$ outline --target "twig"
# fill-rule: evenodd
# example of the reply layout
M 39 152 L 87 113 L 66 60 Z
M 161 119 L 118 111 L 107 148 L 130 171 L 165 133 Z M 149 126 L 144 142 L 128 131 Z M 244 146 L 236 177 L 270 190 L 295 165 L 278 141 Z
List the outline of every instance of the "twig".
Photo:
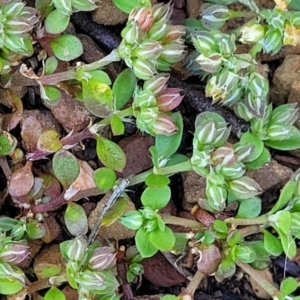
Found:
M 121 182 L 115 189 L 106 203 L 100 212 L 94 224 L 95 224 L 88 238 L 88 244 L 91 244 L 95 239 L 99 231 L 101 226 L 101 222 L 103 218 L 109 209 L 110 209 L 117 199 L 123 192 L 128 185 L 129 184 L 129 180 L 124 178 Z

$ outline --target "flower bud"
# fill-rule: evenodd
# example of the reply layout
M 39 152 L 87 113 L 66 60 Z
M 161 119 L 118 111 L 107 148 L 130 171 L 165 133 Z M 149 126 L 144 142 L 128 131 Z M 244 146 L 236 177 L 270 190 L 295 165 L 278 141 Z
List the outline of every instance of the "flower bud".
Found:
M 57 10 L 62 14 L 68 16 L 70 16 L 71 15 L 73 11 L 72 10 L 72 4 L 71 0 L 52 0 L 52 2 Z
M 2 15 L 9 16 L 15 16 L 20 15 L 25 7 L 25 3 L 23 2 L 7 2 L 9 3 L 2 4 L 0 8 L 0 11 Z
M 168 25 L 166 23 L 162 23 L 160 22 L 158 23 L 154 23 L 154 24 L 148 32 L 148 37 L 155 40 L 159 40 L 163 38 L 166 34 L 167 33 Z
M 187 52 L 185 49 L 185 45 L 179 44 L 174 42 L 172 43 L 171 43 L 163 45 L 163 50 L 160 57 L 162 59 L 170 64 L 174 64 L 174 63 L 178 62 L 183 59 Z
M 254 22 L 242 27 L 241 32 L 241 39 L 240 37 L 239 41 L 245 44 L 252 44 L 257 42 L 263 39 L 265 35 L 266 29 L 265 31 L 265 26 L 255 22 Z
M 105 269 L 108 269 L 112 267 L 116 264 L 116 256 L 117 254 L 115 250 L 111 247 L 100 247 L 96 249 L 95 249 L 92 254 L 90 259 L 89 260 L 89 264 L 91 268 L 97 271 L 101 271 Z
M 181 25 L 168 25 L 167 31 L 165 37 L 164 35 L 163 41 L 164 43 L 168 43 L 172 41 L 174 41 L 181 42 L 181 38 L 186 32 L 186 27 Z
M 269 90 L 269 87 L 268 80 L 258 73 L 256 72 L 252 72 L 249 77 L 249 79 L 248 88 L 253 96 L 256 97 L 266 98 Z
M 144 221 L 144 218 L 140 211 L 129 211 L 121 216 L 119 219 L 119 220 L 122 224 L 130 229 L 134 230 L 138 230 L 142 225 Z
M 140 7 L 135 7 L 131 12 L 129 15 L 128 20 L 129 21 L 137 22 L 139 25 L 142 31 L 143 32 L 144 32 L 148 31 L 151 27 L 153 23 L 153 18 L 152 9 L 150 8 L 145 7 L 139 8 Z
M 292 25 L 288 23 L 286 23 L 284 30 L 283 45 L 288 45 L 297 46 L 300 42 L 300 30 L 299 26 Z
M 163 113 L 160 113 L 154 123 L 151 128 L 155 134 L 170 135 L 175 134 L 178 130 L 178 128 L 171 117 Z
M 248 108 L 245 103 L 238 101 L 240 102 L 235 103 L 235 105 L 233 106 L 235 114 L 239 117 L 245 120 L 245 121 L 249 121 L 253 119 L 254 117 L 250 110 Z
M 139 59 L 133 59 L 132 62 L 133 71 L 136 77 L 137 77 L 140 79 L 147 80 L 153 77 L 157 72 L 153 63 L 147 60 Z
M 143 87 L 144 90 L 148 90 L 152 92 L 154 96 L 155 96 L 163 92 L 164 92 L 167 87 L 166 83 L 168 82 L 170 76 L 171 75 L 162 73 L 155 76 L 155 77 L 148 80 L 144 82 Z
M 289 17 L 287 23 L 284 24 L 288 24 L 290 23 L 291 25 L 300 26 L 300 13 L 299 11 L 295 12 L 290 11 L 292 12 L 289 13 Z
M 3 263 L 0 263 L 0 277 L 1 279 L 6 278 L 10 281 L 8 282 L 14 283 L 18 281 L 18 282 L 24 284 L 25 286 L 25 276 L 22 270 L 19 268 L 15 266 L 12 266 L 5 262 L 1 262 Z
M 211 159 L 214 165 L 232 165 L 236 162 L 235 155 L 233 148 L 229 146 L 223 146 L 218 148 L 211 153 Z
M 286 104 L 278 106 L 272 113 L 272 114 L 271 118 L 269 122 L 269 125 L 274 124 L 287 126 L 288 125 L 293 125 L 298 118 L 298 109 L 296 108 L 297 104 L 293 103 L 289 104 Z
M 199 30 L 196 34 L 192 35 L 192 41 L 194 46 L 198 52 L 206 56 L 208 56 L 213 53 L 218 53 L 219 51 L 218 42 L 214 35 L 209 32 Z
M 126 43 L 131 44 L 137 43 L 141 35 L 141 30 L 139 26 L 135 23 L 131 21 L 127 23 L 126 27 L 122 30 L 121 35 L 123 39 L 124 39 Z
M 157 4 L 153 6 L 153 17 L 155 22 L 159 22 L 161 21 L 165 23 L 168 23 L 173 11 L 173 4 L 172 6 L 170 1 L 169 3 L 162 5 L 164 4 Z
M 257 182 L 250 178 L 246 176 L 242 176 L 242 177 L 233 180 L 229 182 L 228 183 L 227 181 L 228 189 L 234 195 L 240 199 L 247 199 L 255 196 L 261 192 L 261 189 Z
M 133 107 L 141 107 L 145 108 L 152 107 L 156 106 L 156 99 L 150 90 L 142 90 L 137 92 L 134 95 L 134 100 Z
M 135 56 L 141 59 L 148 60 L 154 60 L 158 58 L 162 53 L 163 52 L 163 48 L 161 44 L 154 40 L 148 39 L 146 40 L 145 40 L 137 47 L 133 50 L 133 56 Z
M 226 178 L 226 179 L 231 180 L 239 178 L 244 175 L 245 171 L 246 171 L 245 168 L 244 164 L 240 162 L 238 162 L 233 165 L 227 165 L 229 166 L 223 165 L 216 169 L 216 171 Z
M 233 105 L 241 99 L 242 95 L 243 95 L 244 89 L 238 85 L 232 89 L 222 101 L 223 105 L 229 106 L 229 107 Z
M 283 13 L 276 9 L 264 9 L 266 10 L 261 10 L 259 13 L 265 20 L 267 24 L 268 24 L 270 28 L 269 30 L 275 29 L 276 28 L 280 33 L 281 34 L 284 28 L 285 20 L 286 22 L 286 17 Z
M 158 224 L 157 219 L 153 219 L 155 220 L 150 220 L 145 223 L 144 225 L 144 229 L 148 232 L 150 232 L 154 230 L 158 227 Z
M 223 210 L 226 206 L 227 193 L 225 189 L 221 186 L 215 184 L 209 183 L 209 180 L 207 183 L 206 190 L 205 195 L 206 193 L 207 200 L 211 203 L 209 203 L 212 208 L 219 211 Z
M 230 15 L 227 6 L 221 5 L 215 4 L 217 5 L 211 5 L 207 7 L 207 8 L 203 10 L 202 15 L 203 25 L 208 29 L 214 29 L 221 28 L 229 18 Z
M 208 121 L 205 125 L 198 129 L 197 127 L 195 134 L 195 137 L 199 143 L 204 145 L 211 144 L 215 139 L 217 135 L 217 122 L 214 120 Z
M 4 246 L 1 250 L 0 255 L 0 259 L 8 263 L 13 264 L 18 264 L 22 262 L 29 254 L 29 247 L 26 245 L 19 243 L 11 243 L 4 245 Z
M 292 134 L 292 130 L 293 126 L 287 126 L 277 125 L 275 124 L 267 128 L 267 135 L 270 140 L 284 140 L 289 138 Z
M 98 272 L 87 270 L 86 270 L 82 273 L 81 273 L 78 279 L 78 283 L 84 288 L 89 291 L 96 291 L 100 292 L 105 289 L 107 288 L 106 279 L 102 272 Z
M 71 0 L 72 2 L 72 4 L 73 12 L 84 11 L 91 11 L 98 7 L 96 5 L 94 0 Z
M 172 110 L 178 106 L 181 102 L 184 96 L 182 96 L 178 93 L 182 90 L 178 88 L 167 88 L 164 92 L 160 94 L 156 97 L 157 105 L 159 107 L 160 111 L 167 112 Z
M 66 254 L 71 261 L 80 262 L 83 258 L 86 252 L 87 247 L 87 243 L 85 239 L 81 236 L 79 236 L 69 241 L 69 246 L 66 252 Z
M 206 72 L 210 73 L 214 73 L 218 72 L 222 64 L 223 60 L 221 55 L 217 53 L 213 53 L 208 56 L 208 57 L 202 54 L 199 55 L 195 60 L 200 66 L 200 68 Z
M 252 153 L 254 149 L 254 146 L 252 145 L 241 145 L 235 144 L 234 147 L 235 154 L 236 156 L 236 160 L 239 162 L 248 162 L 248 159 L 249 157 Z
M 235 39 L 236 38 L 234 34 L 228 35 L 222 34 L 220 37 L 219 45 L 221 54 L 224 56 L 231 56 L 235 51 L 236 50 Z
M 155 212 L 151 207 L 147 206 L 140 210 L 140 211 L 142 214 L 145 220 L 152 220 L 157 218 L 157 216 Z
M 234 247 L 234 255 L 236 258 L 238 260 L 244 263 L 249 263 L 253 262 L 256 258 L 256 254 L 253 249 L 247 246 L 238 246 Z
M 260 42 L 262 44 L 264 52 L 267 53 L 276 54 L 281 49 L 282 45 L 282 37 L 281 33 L 279 29 L 269 29 L 267 32 L 265 39 Z
M 141 107 L 140 112 L 140 116 L 139 114 L 138 120 L 151 126 L 153 123 L 158 117 L 159 112 L 159 108 L 157 107 L 151 107 L 147 108 Z

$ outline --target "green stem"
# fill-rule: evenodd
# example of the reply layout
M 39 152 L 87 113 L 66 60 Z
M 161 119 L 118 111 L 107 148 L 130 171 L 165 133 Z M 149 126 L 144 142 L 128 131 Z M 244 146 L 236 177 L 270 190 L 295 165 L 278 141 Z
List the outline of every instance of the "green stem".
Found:
M 244 237 L 254 234 L 261 232 L 262 232 L 262 226 L 260 225 L 250 225 L 252 226 L 247 226 L 243 228 L 239 229 L 239 231 L 241 235 L 241 237 Z
M 118 111 L 115 113 L 119 116 L 118 117 L 122 118 L 130 116 L 133 116 L 133 110 L 132 106 L 129 106 L 129 107 L 123 110 L 119 111 Z
M 163 220 L 166 224 L 177 225 L 187 227 L 201 231 L 205 229 L 205 226 L 202 224 L 196 221 L 188 219 L 178 217 L 164 214 L 161 214 L 161 216 Z
M 130 182 L 128 186 L 133 186 L 140 183 L 144 182 L 148 175 L 152 174 L 153 172 L 153 170 L 151 169 L 149 170 L 134 176 L 130 178 L 129 177 Z
M 191 298 L 183 298 L 186 299 L 194 299 L 194 295 L 196 290 L 200 284 L 205 275 L 198 270 L 197 271 L 189 283 L 187 287 L 180 295 L 181 296 L 187 296 Z
M 260 216 L 256 218 L 251 219 L 247 219 L 231 218 L 230 218 L 223 220 L 227 223 L 238 225 L 267 225 L 268 223 L 268 215 L 265 214 L 265 215 Z
M 249 265 L 247 264 L 245 264 L 237 260 L 237 261 L 234 262 L 242 269 L 251 276 L 252 279 L 258 284 L 274 299 L 278 299 L 280 294 L 280 291 L 276 288 L 268 281 L 262 276 L 254 269 Z
M 250 55 L 254 58 L 256 57 L 259 52 L 261 52 L 261 51 L 263 47 L 261 43 L 256 43 L 249 52 Z
M 40 83 L 43 85 L 55 85 L 59 83 L 59 82 L 76 79 L 76 71 L 75 69 L 71 69 L 69 70 L 64 72 L 47 75 L 42 76 L 40 79 Z
M 178 164 L 165 167 L 159 168 L 155 168 L 154 171 L 155 174 L 167 175 L 171 175 L 175 173 L 184 172 L 192 170 L 192 166 L 190 160 L 188 160 Z
M 230 10 L 229 13 L 229 19 L 241 17 L 246 18 L 256 17 L 258 15 L 254 12 L 237 11 L 231 10 Z

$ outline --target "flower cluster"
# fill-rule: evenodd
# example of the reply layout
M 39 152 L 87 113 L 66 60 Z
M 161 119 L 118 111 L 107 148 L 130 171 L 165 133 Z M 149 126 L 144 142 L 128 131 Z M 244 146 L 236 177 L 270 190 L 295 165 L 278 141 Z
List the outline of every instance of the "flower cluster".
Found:
M 260 192 L 260 187 L 255 181 L 245 176 L 243 176 L 246 170 L 245 162 L 251 160 L 251 154 L 253 151 L 253 146 L 245 144 L 241 142 L 234 145 L 226 142 L 230 132 L 230 129 L 222 117 L 214 113 L 207 112 L 199 115 L 196 121 L 196 128 L 193 143 L 193 155 L 191 159 L 192 166 L 195 172 L 206 178 L 206 193 L 207 201 L 203 204 L 205 208 L 211 211 L 218 211 L 223 210 L 226 206 L 226 201 L 228 192 L 240 199 L 246 199 L 254 196 Z
M 129 16 L 127 24 L 121 33 L 123 40 L 118 49 L 118 56 L 124 60 L 128 67 L 132 68 L 135 74 L 138 78 L 146 80 L 151 78 L 160 70 L 165 71 L 169 70 L 171 65 L 181 60 L 186 54 L 184 43 L 182 37 L 185 33 L 185 26 L 177 26 L 169 25 L 169 20 L 173 9 L 171 3 L 165 5 L 159 4 L 154 5 L 153 8 L 137 7 L 133 9 Z
M 177 127 L 174 123 L 173 119 L 167 113 L 177 107 L 181 102 L 183 98 L 180 94 L 180 88 L 168 88 L 166 84 L 169 78 L 169 76 L 165 74 L 159 74 L 153 78 L 145 81 L 142 89 L 137 87 L 134 93 L 134 100 L 132 105 L 133 109 L 133 113 L 136 118 L 137 127 L 141 130 L 153 135 L 158 134 L 170 135 L 176 133 Z
M 116 265 L 116 253 L 114 249 L 110 247 L 99 247 L 99 245 L 93 244 L 88 247 L 86 240 L 81 235 L 72 240 L 66 241 L 60 244 L 60 248 L 63 256 L 67 261 L 66 270 L 68 281 L 71 287 L 78 290 L 79 299 L 91 299 L 95 297 L 92 295 L 104 295 L 111 299 L 115 299 L 115 292 L 119 285 L 119 284 L 115 278 L 115 272 L 112 268 Z
M 52 3 L 53 3 L 55 8 L 63 15 L 69 16 L 70 15 L 75 12 L 82 11 L 91 11 L 95 9 L 96 8 L 95 1 L 93 0 L 67 0 L 69 1 L 61 0 L 53 0 Z
M 25 6 L 25 3 L 17 1 L 11 1 L 11 2 L 1 5 L 0 10 L 0 47 L 1 51 L 0 68 L 1 73 L 4 69 L 9 68 L 9 62 L 20 59 L 16 57 L 10 52 L 16 53 L 20 55 L 24 55 L 29 56 L 33 54 L 32 42 L 29 33 L 31 31 L 38 21 L 38 11 L 34 8 Z

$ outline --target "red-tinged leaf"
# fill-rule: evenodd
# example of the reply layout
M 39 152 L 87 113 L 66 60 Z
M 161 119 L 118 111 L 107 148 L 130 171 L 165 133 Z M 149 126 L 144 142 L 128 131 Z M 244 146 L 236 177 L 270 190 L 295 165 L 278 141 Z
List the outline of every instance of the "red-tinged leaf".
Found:
M 42 132 L 42 127 L 40 123 L 34 116 L 31 116 L 27 118 L 23 121 L 21 133 L 22 141 L 24 148 L 30 152 L 32 152 L 36 149 L 36 145 L 39 137 Z
M 28 161 L 25 166 L 12 173 L 12 174 L 9 179 L 8 184 L 8 190 L 9 194 L 13 197 L 20 197 L 25 195 L 30 191 L 33 186 L 34 182 L 34 177 L 31 170 L 32 164 L 32 162 Z
M 89 165 L 88 163 L 84 161 L 78 160 L 79 165 L 80 169 L 79 174 L 76 179 L 70 186 L 67 190 L 64 196 L 65 200 L 69 200 L 80 191 L 89 189 L 93 188 L 97 187 L 96 186 L 93 179 L 93 170 Z
M 54 130 L 49 129 L 51 130 L 46 130 L 43 132 L 41 134 L 38 139 L 37 144 L 37 149 L 41 151 L 51 152 L 55 152 L 62 148 L 62 144 L 60 140 L 59 139 L 59 134 Z
M 12 91 L 6 88 L 5 93 L 5 98 L 1 100 L 1 103 L 9 107 L 10 108 L 12 108 L 12 112 L 9 118 L 7 129 L 9 131 L 15 128 L 20 122 L 22 117 L 23 109 L 23 105 L 22 101 L 19 96 L 18 96 Z
M 52 199 L 54 199 L 60 196 L 61 192 L 61 187 L 59 182 L 56 178 L 51 175 L 45 174 L 39 174 L 39 177 L 43 179 L 44 195 L 49 197 Z

